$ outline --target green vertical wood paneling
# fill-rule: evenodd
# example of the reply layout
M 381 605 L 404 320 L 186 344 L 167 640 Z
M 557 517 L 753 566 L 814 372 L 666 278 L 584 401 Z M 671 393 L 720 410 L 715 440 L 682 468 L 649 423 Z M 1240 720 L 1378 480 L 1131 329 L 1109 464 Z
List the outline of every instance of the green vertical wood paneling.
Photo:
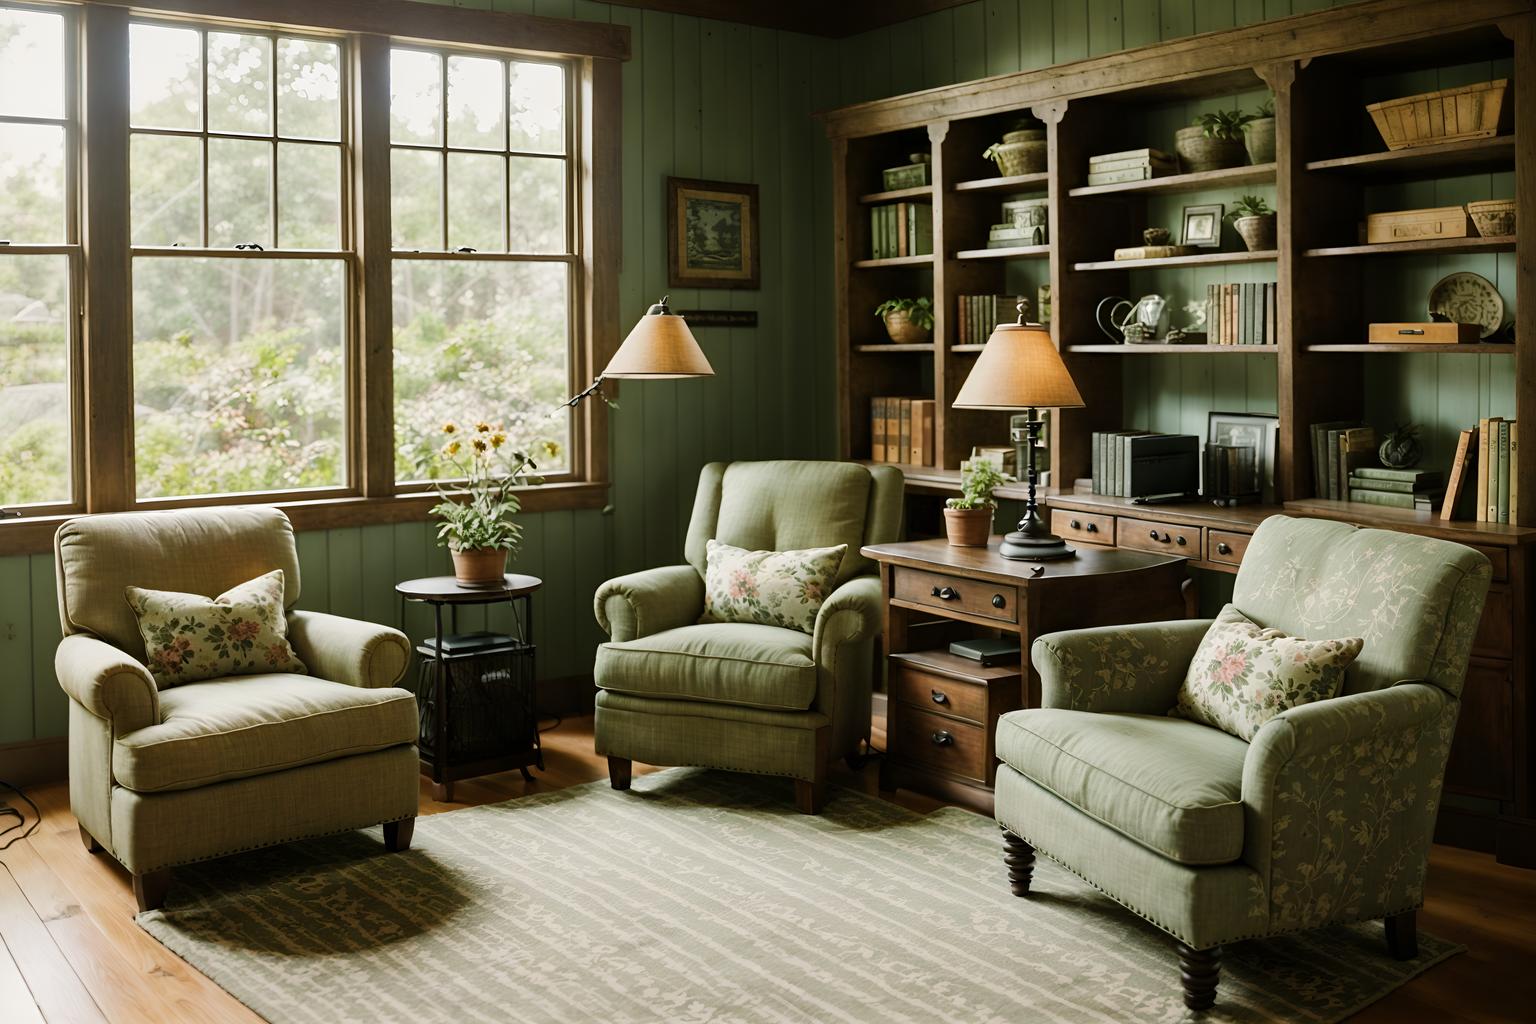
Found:
M 984 0 L 985 17 L 986 75 L 1006 74 L 1020 70 L 1019 5 L 1015 0 Z
M 31 618 L 33 731 L 36 736 L 56 736 L 65 733 L 67 722 L 67 700 L 58 686 L 54 669 L 54 653 L 62 634 L 57 604 L 57 591 L 52 552 L 29 555 L 29 584 L 33 611 Z
M 32 669 L 34 649 L 32 631 L 33 597 L 30 582 L 30 559 L 26 556 L 0 557 L 0 743 L 20 742 L 34 737 Z

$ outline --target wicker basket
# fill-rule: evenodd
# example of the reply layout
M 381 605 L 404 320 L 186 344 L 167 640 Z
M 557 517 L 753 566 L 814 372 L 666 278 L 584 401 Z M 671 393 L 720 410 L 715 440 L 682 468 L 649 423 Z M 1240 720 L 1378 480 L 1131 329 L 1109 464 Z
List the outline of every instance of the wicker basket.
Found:
M 1466 203 L 1466 209 L 1481 236 L 1486 237 L 1506 236 L 1515 234 L 1515 200 L 1485 200 Z
M 1508 78 L 1400 98 L 1366 105 L 1386 145 L 1392 150 L 1496 135 L 1499 131 L 1508 88 Z

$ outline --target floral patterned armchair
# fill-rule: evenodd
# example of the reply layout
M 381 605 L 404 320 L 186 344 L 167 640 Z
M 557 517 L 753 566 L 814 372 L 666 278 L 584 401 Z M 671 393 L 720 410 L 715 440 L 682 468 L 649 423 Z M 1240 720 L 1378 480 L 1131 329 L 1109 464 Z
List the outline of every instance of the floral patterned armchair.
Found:
M 1042 708 L 1011 713 L 998 722 L 996 816 L 1005 833 L 1005 859 L 1015 895 L 1027 896 L 1037 849 L 1176 938 L 1186 1006 L 1200 1010 L 1214 1003 L 1222 944 L 1343 922 L 1385 919 L 1388 950 L 1402 960 L 1417 956 L 1413 916 L 1422 903 L 1428 854 L 1472 642 L 1491 577 L 1489 560 L 1469 547 L 1425 537 L 1277 516 L 1258 528 L 1237 577 L 1232 600 L 1238 611 L 1262 625 L 1312 639 L 1363 636 L 1364 649 L 1348 670 L 1341 696 L 1291 708 L 1266 723 L 1250 741 L 1168 714 L 1209 621 L 1168 622 L 1078 630 L 1041 636 L 1030 652 L 1042 682 Z

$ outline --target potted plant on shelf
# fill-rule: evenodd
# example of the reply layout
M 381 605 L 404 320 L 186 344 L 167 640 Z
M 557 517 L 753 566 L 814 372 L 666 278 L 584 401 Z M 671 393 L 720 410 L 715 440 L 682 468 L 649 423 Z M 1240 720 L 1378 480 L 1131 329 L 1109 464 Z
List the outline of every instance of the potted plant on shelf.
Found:
M 1044 172 L 1047 167 L 1047 132 L 1042 122 L 1032 118 L 1022 118 L 1015 122 L 1000 142 L 992 144 L 982 155 L 984 159 L 995 161 L 1001 176 L 1015 176 Z
M 1266 100 L 1249 119 L 1244 126 L 1244 139 L 1249 162 L 1256 165 L 1269 163 L 1275 161 L 1275 122 L 1272 98 Z
M 913 298 L 897 298 L 889 299 L 879 305 L 874 314 L 883 320 L 890 340 L 898 344 L 921 344 L 929 341 L 934 324 L 932 301 L 926 297 Z
M 530 473 L 538 467 L 524 452 L 506 450 L 508 437 L 501 428 L 482 421 L 469 430 L 449 421 L 441 429 L 446 438 L 428 472 L 441 499 L 428 513 L 441 520 L 437 531 L 438 543 L 450 548 L 456 581 L 465 586 L 499 585 L 505 576 L 508 558 L 520 548 L 521 526 L 511 518 L 521 509 L 515 487 L 543 482 Z M 452 494 L 442 483 L 443 479 L 464 481 Z
M 994 514 L 997 504 L 992 494 L 993 489 L 1007 482 L 1008 478 L 990 460 L 973 458 L 968 463 L 962 478 L 962 493 L 960 497 L 947 499 L 944 514 L 948 543 L 953 546 L 986 547 L 991 534 Z
M 1209 112 L 1199 115 L 1193 125 L 1179 129 L 1176 134 L 1175 148 L 1184 170 L 1192 173 L 1241 166 L 1247 161 L 1247 153 L 1243 139 L 1245 125 L 1254 119 L 1254 115 L 1242 113 L 1238 110 Z
M 1262 197 L 1244 195 L 1227 215 L 1250 252 L 1266 251 L 1276 248 L 1276 215 Z

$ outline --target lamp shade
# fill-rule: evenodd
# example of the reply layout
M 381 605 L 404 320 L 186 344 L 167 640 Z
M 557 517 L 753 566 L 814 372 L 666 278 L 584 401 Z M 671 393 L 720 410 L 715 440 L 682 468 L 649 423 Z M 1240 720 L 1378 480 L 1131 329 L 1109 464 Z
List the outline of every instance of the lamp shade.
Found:
M 603 378 L 640 378 L 657 379 L 713 376 L 713 370 L 682 316 L 672 313 L 664 297 L 662 302 L 652 306 L 633 328 L 602 373 Z
M 955 408 L 1014 410 L 1036 408 L 1077 408 L 1085 404 L 1047 331 L 1038 324 L 999 324 L 993 331 L 953 404 Z

